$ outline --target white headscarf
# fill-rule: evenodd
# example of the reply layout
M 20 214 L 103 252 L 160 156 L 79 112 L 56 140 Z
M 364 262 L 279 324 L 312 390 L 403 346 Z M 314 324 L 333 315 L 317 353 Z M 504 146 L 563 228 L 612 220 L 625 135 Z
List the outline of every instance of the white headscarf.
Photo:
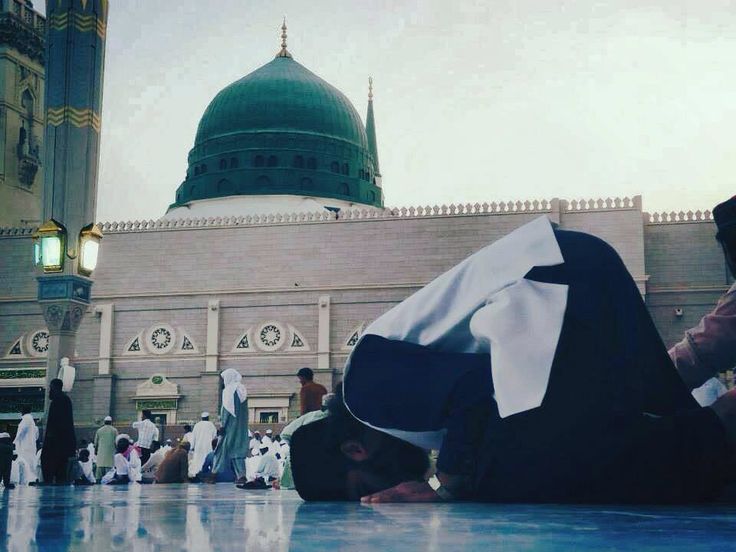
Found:
M 241 374 L 234 369 L 230 368 L 223 371 L 221 374 L 225 386 L 222 395 L 222 404 L 225 409 L 234 416 L 236 416 L 235 408 L 234 395 L 236 392 L 241 403 L 245 401 L 247 397 L 247 392 L 245 387 L 241 382 L 242 378 Z

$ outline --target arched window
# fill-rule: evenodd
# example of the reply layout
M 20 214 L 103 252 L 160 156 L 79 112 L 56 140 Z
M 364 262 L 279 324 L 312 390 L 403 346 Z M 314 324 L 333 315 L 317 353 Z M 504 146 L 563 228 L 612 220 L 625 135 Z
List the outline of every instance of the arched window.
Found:
M 293 167 L 296 168 L 303 168 L 304 166 L 304 158 L 300 155 L 295 155 L 293 159 Z
M 344 195 L 350 195 L 350 189 L 348 184 L 346 183 L 341 183 L 338 188 L 338 193 Z
M 374 203 L 375 203 L 376 199 L 376 195 L 374 191 L 369 191 L 368 198 L 369 198 L 369 202 Z
M 256 167 L 263 167 L 264 165 L 264 157 L 261 155 L 256 155 L 253 161 L 253 165 Z
M 260 175 L 257 179 L 256 181 L 256 185 L 260 187 L 269 186 L 270 186 L 271 182 L 269 178 L 268 177 L 264 175 Z
M 207 164 L 202 164 L 201 168 L 201 172 L 202 174 L 207 173 Z
M 340 167 L 338 162 L 334 161 L 333 161 L 330 166 L 330 168 L 331 172 L 335 173 L 339 173 L 340 171 Z
M 359 179 L 363 180 L 364 178 L 364 171 L 361 167 L 361 169 L 359 169 L 359 175 L 358 173 Z
M 300 186 L 302 190 L 312 190 L 314 189 L 314 185 L 312 179 L 306 177 L 301 179 L 301 181 Z
M 278 159 L 276 156 L 272 155 L 268 157 L 267 166 L 270 167 L 274 167 L 278 166 Z
M 238 159 L 239 158 L 233 157 L 231 158 L 230 159 L 230 168 L 236 168 L 239 166 Z
M 220 159 L 219 166 L 220 170 L 227 169 L 227 160 L 223 158 L 224 159 Z
M 232 185 L 230 181 L 226 179 L 222 179 L 217 184 L 217 194 L 232 194 L 234 190 Z
M 343 163 L 342 168 L 342 174 L 345 175 L 349 175 L 349 166 L 347 163 Z
M 200 173 L 200 168 L 199 166 L 195 166 L 194 168 L 194 172 L 195 176 L 199 175 Z
M 191 185 L 189 191 L 189 197 L 192 198 L 196 198 L 197 192 L 197 188 L 195 185 Z
M 317 168 L 316 159 L 312 157 L 310 157 L 307 161 L 307 168 L 313 170 L 314 170 Z

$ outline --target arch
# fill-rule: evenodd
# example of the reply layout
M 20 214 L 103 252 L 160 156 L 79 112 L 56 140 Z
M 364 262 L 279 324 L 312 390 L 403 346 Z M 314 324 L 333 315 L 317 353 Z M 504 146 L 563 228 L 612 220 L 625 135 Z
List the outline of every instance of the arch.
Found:
M 292 166 L 295 168 L 303 168 L 304 166 L 304 160 L 303 156 L 299 155 L 295 155 L 297 156 L 294 156 Z
M 207 173 L 207 164 L 203 164 L 201 165 L 201 169 L 200 171 L 202 174 Z
M 194 175 L 196 176 L 200 174 L 200 166 L 195 166 L 194 169 Z
M 226 179 L 221 179 L 217 184 L 217 194 L 231 194 L 234 192 L 234 188 L 231 182 Z
M 307 161 L 307 168 L 311 170 L 316 170 L 317 167 L 317 163 L 315 158 L 314 157 L 310 157 Z
M 339 184 L 338 189 L 338 193 L 342 195 L 350 195 L 350 188 L 348 184 L 343 182 Z
M 267 164 L 268 167 L 274 167 L 278 166 L 278 159 L 279 158 L 274 155 L 272 155 L 268 157 Z
M 364 171 L 361 167 L 358 172 L 359 179 L 364 180 Z
M 231 157 L 230 160 L 230 168 L 238 168 L 239 164 L 238 158 L 236 157 Z
M 257 177 L 256 181 L 256 185 L 259 186 L 269 186 L 271 185 L 271 181 L 268 177 L 264 175 L 261 175 Z
M 335 173 L 339 173 L 340 171 L 340 167 L 338 162 L 337 161 L 333 161 L 330 166 L 330 168 L 331 172 Z
M 265 160 L 263 156 L 261 155 L 256 155 L 253 160 L 253 166 L 258 167 L 263 167 L 265 164 Z
M 349 175 L 349 166 L 347 163 L 343 163 L 342 166 L 342 171 L 341 171 L 343 175 Z
M 195 185 L 191 185 L 189 189 L 189 194 L 190 198 L 195 198 L 197 193 L 197 188 Z
M 314 184 L 311 178 L 305 177 L 301 179 L 300 185 L 301 189 L 306 190 L 313 190 L 314 188 Z
M 371 203 L 375 203 L 376 199 L 376 195 L 374 191 L 369 191 L 368 196 L 368 198 Z
M 219 168 L 222 170 L 227 169 L 227 161 L 225 158 L 221 158 L 219 162 Z

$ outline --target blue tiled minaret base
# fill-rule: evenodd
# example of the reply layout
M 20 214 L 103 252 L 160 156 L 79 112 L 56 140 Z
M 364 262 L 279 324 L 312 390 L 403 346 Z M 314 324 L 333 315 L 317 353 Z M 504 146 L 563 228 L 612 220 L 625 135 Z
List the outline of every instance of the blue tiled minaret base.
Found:
M 73 361 L 77 330 L 89 303 L 92 279 L 79 275 L 79 235 L 82 227 L 95 222 L 105 44 L 108 13 L 108 0 L 47 0 L 46 89 L 45 93 L 46 117 L 44 165 L 43 220 L 54 219 L 67 229 L 67 237 L 63 273 L 39 275 L 38 299 L 42 307 L 50 336 L 47 369 L 47 381 L 57 376 L 60 358 L 67 357 Z

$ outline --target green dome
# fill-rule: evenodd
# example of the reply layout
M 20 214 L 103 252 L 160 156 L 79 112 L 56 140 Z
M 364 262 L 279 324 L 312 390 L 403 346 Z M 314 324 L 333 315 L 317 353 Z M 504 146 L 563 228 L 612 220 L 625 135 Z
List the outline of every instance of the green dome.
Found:
M 200 144 L 213 138 L 244 132 L 282 131 L 311 133 L 341 139 L 366 149 L 368 145 L 366 133 L 359 115 L 349 100 L 337 89 L 289 57 L 276 57 L 274 60 L 228 86 L 216 95 L 205 111 L 198 128 L 195 144 Z
M 344 94 L 288 56 L 278 56 L 272 61 L 226 87 L 216 95 L 204 112 L 199 124 L 193 149 L 189 153 L 189 166 L 185 180 L 177 190 L 175 202 L 171 208 L 197 200 L 239 195 L 263 195 L 282 194 L 329 198 L 369 205 L 382 206 L 383 200 L 380 187 L 376 186 L 377 164 L 371 152 L 365 128 L 357 111 Z

